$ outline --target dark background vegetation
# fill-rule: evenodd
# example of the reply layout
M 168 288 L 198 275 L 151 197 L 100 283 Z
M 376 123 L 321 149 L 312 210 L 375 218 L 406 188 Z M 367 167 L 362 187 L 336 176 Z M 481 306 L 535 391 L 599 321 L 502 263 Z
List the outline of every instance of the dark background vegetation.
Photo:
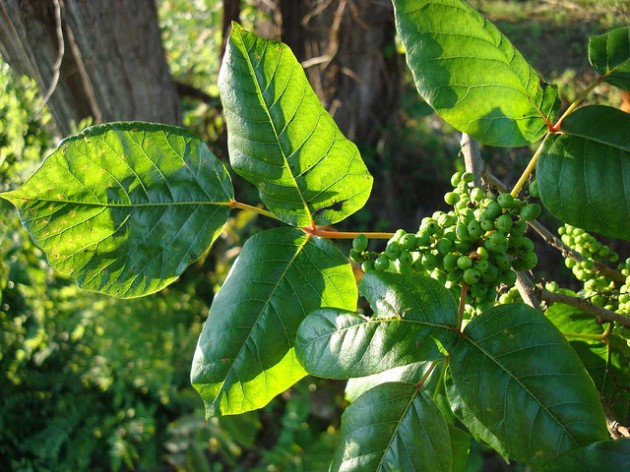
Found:
M 390 2 L 374 0 L 250 0 L 246 1 L 184 0 L 89 2 L 66 0 L 57 18 L 54 0 L 27 2 L 0 1 L 0 159 L 0 191 L 13 188 L 26 178 L 61 137 L 101 121 L 138 119 L 182 124 L 200 134 L 223 160 L 227 160 L 224 126 L 216 85 L 222 47 L 230 20 L 237 19 L 247 28 L 290 44 L 305 67 L 311 83 L 344 132 L 358 143 L 376 182 L 369 204 L 342 225 L 352 230 L 415 230 L 421 217 L 445 207 L 442 198 L 453 170 L 460 169 L 458 134 L 439 120 L 415 93 L 395 36 Z M 204 419 L 201 400 L 189 385 L 189 370 L 195 343 L 213 296 L 247 236 L 271 224 L 245 212 L 234 215 L 214 249 L 193 265 L 176 284 L 150 298 L 124 301 L 82 291 L 48 268 L 44 256 L 30 241 L 11 206 L 0 201 L 0 470 L 33 471 L 97 470 L 284 471 L 325 471 L 334 447 L 345 396 L 343 384 L 307 378 L 260 411 L 236 417 Z M 628 23 L 630 9 L 624 0 L 551 0 L 529 1 L 474 0 L 473 4 L 508 36 L 548 81 L 558 85 L 567 104 L 594 78 L 586 57 L 588 36 Z M 515 181 L 532 149 L 482 148 L 484 159 L 507 184 Z M 467 470 L 510 470 L 481 447 L 474 447 Z M 621 98 L 613 88 L 601 85 L 594 94 L 600 102 L 618 106 Z M 542 269 L 559 279 L 569 275 L 550 253 L 542 262 Z M 238 200 L 256 203 L 256 191 L 236 178 Z M 60 77 L 45 109 L 40 106 L 58 68 Z M 65 48 L 61 68 L 56 67 L 61 31 Z

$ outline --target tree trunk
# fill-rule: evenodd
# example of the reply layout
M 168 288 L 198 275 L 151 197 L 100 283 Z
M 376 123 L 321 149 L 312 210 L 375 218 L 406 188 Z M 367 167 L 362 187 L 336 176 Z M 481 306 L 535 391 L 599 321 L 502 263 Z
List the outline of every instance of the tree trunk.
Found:
M 65 47 L 59 74 L 59 80 L 48 102 L 55 124 L 63 135 L 71 133 L 71 124 L 89 116 L 100 122 L 128 120 L 139 120 L 178 124 L 181 120 L 178 95 L 166 62 L 158 24 L 156 8 L 153 0 L 111 0 L 106 2 L 87 0 L 2 0 L 0 4 L 0 52 L 6 61 L 19 73 L 33 76 L 43 94 L 50 87 L 57 67 L 55 63 L 58 58 L 60 37 Z
M 388 122 L 398 108 L 401 68 L 395 49 L 395 28 L 392 7 L 390 1 L 374 0 L 334 0 L 326 2 L 319 0 L 280 0 L 282 19 L 282 40 L 288 44 L 305 67 L 310 81 L 318 94 L 346 136 L 361 145 L 372 147 L 377 145 Z

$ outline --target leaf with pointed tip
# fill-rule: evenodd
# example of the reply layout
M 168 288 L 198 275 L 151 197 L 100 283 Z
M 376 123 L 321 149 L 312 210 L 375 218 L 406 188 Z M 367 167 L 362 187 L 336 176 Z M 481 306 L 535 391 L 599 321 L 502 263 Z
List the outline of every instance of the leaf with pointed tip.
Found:
M 539 468 L 535 469 L 540 472 L 564 472 L 587 471 L 599 472 L 620 471 L 627 470 L 630 465 L 630 438 L 619 438 L 621 439 L 597 442 L 584 447 L 573 450 L 559 457 L 553 461 Z
M 603 76 L 603 80 L 624 90 L 630 91 L 630 26 L 617 28 L 600 35 L 594 36 L 589 39 L 589 44 L 588 51 L 590 63 L 601 76 Z
M 227 220 L 234 194 L 227 170 L 201 140 L 183 129 L 170 126 L 136 122 L 106 124 L 89 128 L 78 135 L 65 139 L 53 153 L 46 158 L 39 169 L 20 188 L 0 195 L 18 208 L 23 222 L 36 243 L 45 251 L 52 266 L 63 274 L 72 276 L 82 288 L 125 298 L 142 296 L 159 290 L 172 282 L 216 240 Z
M 276 395 L 287 389 L 307 374 L 296 359 L 294 349 L 295 336 L 298 326 L 307 314 L 321 307 L 337 306 L 350 310 L 356 309 L 357 293 L 353 272 L 345 256 L 328 241 L 310 236 L 298 229 L 285 227 L 261 232 L 248 240 L 213 302 L 205 325 L 199 339 L 193 362 L 191 377 L 193 385 L 203 398 L 208 416 L 239 413 L 263 407 Z
M 367 376 L 397 367 L 422 361 L 443 358 L 433 339 L 437 337 L 443 345 L 454 345 L 456 341 L 457 305 L 451 295 L 439 282 L 424 276 L 377 272 L 366 274 L 361 281 L 360 291 L 367 299 L 377 316 L 370 318 L 336 309 L 321 309 L 310 314 L 300 326 L 297 336 L 296 349 L 299 360 L 310 374 L 321 377 L 342 379 Z
M 310 86 L 302 68 L 288 47 L 281 43 L 262 39 L 244 30 L 237 24 L 233 24 L 233 29 L 229 39 L 219 77 L 219 89 L 227 125 L 230 162 L 237 173 L 258 187 L 262 201 L 278 218 L 294 226 L 326 225 L 338 222 L 363 207 L 371 191 L 372 179 L 355 145 L 345 138 Z
M 411 470 L 452 471 L 452 451 L 449 430 L 446 422 L 430 397 L 413 385 L 398 383 L 386 383 L 378 386 L 368 391 L 347 408 L 342 417 L 340 441 L 331 465 L 331 471 L 407 471 Z
M 474 318 L 466 327 L 456 348 L 452 351 L 450 367 L 453 384 L 460 397 L 476 418 L 503 444 L 511 457 L 528 464 L 547 462 L 568 450 L 608 438 L 605 419 L 597 391 L 575 352 L 562 335 L 545 316 L 524 304 L 514 304 L 495 307 Z
M 463 0 L 394 0 L 396 25 L 407 54 L 407 61 L 419 93 L 448 123 L 483 143 L 496 146 L 519 146 L 534 142 L 544 135 L 558 111 L 560 102 L 556 88 L 542 81 L 521 54 L 499 30 Z
M 563 120 L 560 134 L 552 134 L 545 142 L 537 166 L 537 175 L 541 200 L 549 211 L 562 221 L 581 228 L 608 236 L 630 240 L 630 132 L 630 114 L 611 107 L 597 105 L 579 108 Z

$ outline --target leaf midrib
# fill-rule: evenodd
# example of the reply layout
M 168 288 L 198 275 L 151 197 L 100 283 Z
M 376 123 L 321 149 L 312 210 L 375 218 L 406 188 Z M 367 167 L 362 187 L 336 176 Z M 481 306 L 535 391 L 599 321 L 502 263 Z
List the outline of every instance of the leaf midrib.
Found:
M 214 402 L 214 407 L 221 410 L 220 404 L 226 392 L 225 385 L 228 381 L 228 378 L 234 374 L 235 370 L 234 365 L 237 359 L 239 359 L 246 346 L 247 339 L 250 339 L 252 331 L 261 319 L 273 297 L 274 293 L 278 290 L 287 273 L 297 258 L 302 252 L 310 240 L 311 236 L 310 234 L 305 234 L 303 243 L 296 247 L 296 251 L 289 261 L 287 261 L 286 266 L 282 273 L 277 280 L 266 299 L 264 304 L 255 320 L 252 324 L 244 341 L 235 356 L 218 390 Z M 265 374 L 265 369 L 262 367 L 262 373 Z M 227 404 L 229 409 L 229 400 L 226 399 Z M 229 383 L 230 388 L 234 383 Z
M 546 412 L 548 416 L 554 420 L 571 439 L 574 444 L 580 444 L 565 426 L 547 407 L 542 401 L 521 382 L 519 378 L 515 376 L 507 369 L 492 355 L 485 350 L 469 336 L 465 332 L 461 333 L 462 339 L 480 351 L 484 356 L 490 360 L 509 376 L 513 381 L 517 382 L 528 395 L 536 401 L 537 405 Z
M 263 109 L 268 118 L 270 126 L 273 131 L 275 140 L 283 161 L 283 166 L 291 177 L 294 187 L 297 191 L 303 207 L 309 220 L 313 222 L 313 217 L 301 191 L 296 179 L 289 165 L 287 157 L 283 149 L 279 138 L 279 134 L 274 121 L 270 113 L 270 108 L 264 99 L 262 87 L 258 80 L 254 66 L 250 56 L 250 50 L 245 45 L 241 31 L 239 29 L 239 39 L 245 53 L 244 55 L 246 59 L 247 66 L 250 72 L 251 77 L 256 89 L 256 94 Z M 266 54 L 266 50 L 269 45 L 265 42 L 265 51 L 262 53 L 261 58 Z M 279 56 L 278 61 L 282 60 L 282 55 Z M 289 126 L 289 121 L 285 126 Z M 286 51 L 283 48 L 281 52 Z M 298 103 L 298 108 L 301 106 Z

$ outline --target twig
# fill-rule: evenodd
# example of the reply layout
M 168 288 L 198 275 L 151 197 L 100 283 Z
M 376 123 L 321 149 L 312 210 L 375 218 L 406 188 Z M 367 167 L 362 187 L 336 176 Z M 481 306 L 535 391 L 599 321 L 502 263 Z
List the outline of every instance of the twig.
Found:
M 533 308 L 537 310 L 542 311 L 540 303 L 540 298 L 537 290 L 532 280 L 528 274 L 524 272 L 518 272 L 517 277 L 516 286 L 524 302 Z
M 59 80 L 61 64 L 65 53 L 65 43 L 63 33 L 61 14 L 61 6 L 59 0 L 52 0 L 55 11 L 55 26 L 58 44 L 58 52 L 56 60 L 53 66 L 53 73 L 50 84 L 45 94 L 39 107 L 36 111 L 36 114 L 40 112 L 45 106 L 54 92 L 57 86 Z
M 593 304 L 582 298 L 551 292 L 544 289 L 540 289 L 540 299 L 547 302 L 554 303 L 560 303 L 570 305 L 580 309 L 586 312 L 592 313 L 597 319 L 598 323 L 611 322 L 616 322 L 625 327 L 630 329 L 630 317 L 621 315 Z
M 607 424 L 609 432 L 610 432 L 613 439 L 626 438 L 630 438 L 630 428 L 627 427 L 620 424 L 619 421 L 613 420 L 607 420 Z
M 462 157 L 463 155 L 466 171 L 474 174 L 474 185 L 477 187 L 481 187 L 481 180 L 484 173 L 484 163 L 482 159 L 478 143 L 466 133 L 462 133 L 460 142 Z

